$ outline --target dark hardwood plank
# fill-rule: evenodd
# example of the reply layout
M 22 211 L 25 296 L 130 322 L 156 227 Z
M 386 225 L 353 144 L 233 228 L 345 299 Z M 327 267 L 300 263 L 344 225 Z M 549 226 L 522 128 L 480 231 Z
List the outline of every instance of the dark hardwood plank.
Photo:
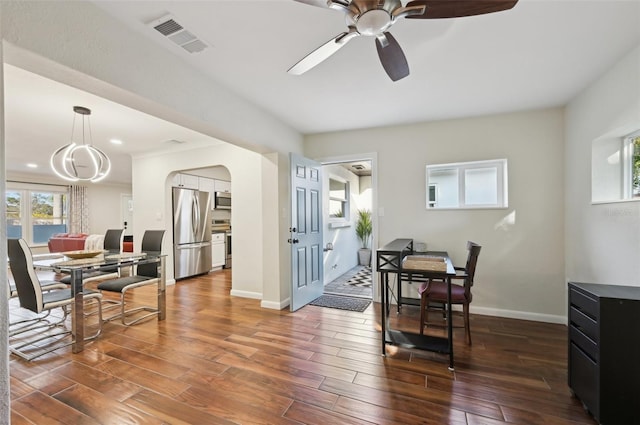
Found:
M 144 389 L 127 400 L 127 404 L 151 416 L 161 419 L 167 423 L 174 425 L 213 424 L 225 425 L 234 423 L 221 417 L 209 414 L 199 409 L 177 401 L 173 398 L 164 396 Z
M 179 382 L 174 378 L 170 378 L 166 376 L 128 362 L 117 359 L 113 359 L 96 367 L 106 374 L 122 377 L 127 380 L 131 388 L 136 388 L 138 391 L 127 392 L 123 392 L 120 397 L 127 397 L 137 392 L 142 388 L 146 388 L 168 396 L 174 397 L 180 394 L 190 386 Z
M 229 269 L 185 280 L 167 288 L 167 320 L 160 322 L 154 319 L 127 328 L 116 321 L 106 323 L 100 339 L 87 344 L 83 353 L 73 354 L 68 346 L 28 363 L 10 356 L 12 422 L 16 424 L 114 424 L 133 423 L 156 424 L 423 424 L 595 424 L 567 387 L 567 326 L 494 317 L 470 315 L 474 346 L 465 345 L 463 329 L 454 329 L 455 372 L 448 372 L 446 355 L 388 346 L 385 358 L 380 353 L 380 304 L 374 303 L 363 313 L 308 306 L 294 312 L 262 309 L 258 300 L 230 297 L 231 275 Z M 405 305 L 400 313 L 389 316 L 394 329 L 418 331 L 418 308 Z M 155 303 L 155 288 L 138 288 L 130 301 L 134 303 Z M 438 316 L 433 313 L 428 333 L 443 334 L 444 329 L 436 327 Z M 12 313 L 24 314 L 15 303 L 11 303 Z
M 304 404 L 299 402 L 294 402 L 286 413 L 286 417 L 298 423 L 302 423 L 312 425 L 341 424 L 342 425 L 369 425 L 379 423 L 374 421 L 367 421 L 329 410 L 322 409 L 318 407 Z
M 152 425 L 162 425 L 163 421 L 120 402 L 82 385 L 77 385 L 54 395 L 54 398 L 65 404 L 74 410 L 94 419 L 96 423 L 113 425 L 142 423 Z M 72 424 L 80 422 L 69 422 Z
M 35 424 L 42 425 L 57 424 L 80 425 L 95 425 L 100 423 L 98 420 L 94 419 L 75 408 L 56 399 L 39 392 L 35 392 L 27 396 L 12 402 L 12 411 L 20 415 Z

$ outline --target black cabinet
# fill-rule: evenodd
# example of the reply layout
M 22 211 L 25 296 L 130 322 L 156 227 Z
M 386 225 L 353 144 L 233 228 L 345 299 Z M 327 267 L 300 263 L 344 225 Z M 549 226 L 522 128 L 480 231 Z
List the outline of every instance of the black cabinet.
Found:
M 571 389 L 600 424 L 640 424 L 640 287 L 608 285 L 569 282 L 568 330 L 569 334 L 568 381 Z

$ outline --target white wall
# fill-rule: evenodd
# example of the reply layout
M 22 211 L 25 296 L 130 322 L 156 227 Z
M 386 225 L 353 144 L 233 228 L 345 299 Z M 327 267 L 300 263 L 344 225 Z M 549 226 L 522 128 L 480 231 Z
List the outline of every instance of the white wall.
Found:
M 10 423 L 10 380 L 9 376 L 8 321 L 9 314 L 8 303 L 8 287 L 5 283 L 4 289 L 0 290 L 0 391 L 0 423 Z M 7 244 L 6 225 L 0 226 L 0 282 L 7 282 Z M 0 105 L 0 152 L 5 152 L 5 145 L 4 118 L 5 114 L 4 107 L 4 101 Z M 0 163 L 0 190 L 3 194 L 6 190 L 6 169 L 4 159 Z M 4 99 L 4 79 L 3 70 L 0 66 L 0 97 Z M 6 207 L 0 213 L 0 223 L 6 223 Z M 3 50 L 0 44 L 0 61 L 3 57 Z M 3 14 L 0 8 L 0 17 Z
M 122 195 L 131 195 L 131 185 L 88 185 L 87 194 L 90 214 L 89 219 L 89 233 L 94 234 L 104 234 L 107 229 L 121 229 L 124 225 L 122 221 L 121 205 Z M 134 209 L 135 207 L 135 199 L 134 201 Z
M 323 243 L 326 248 L 328 242 L 333 245 L 333 250 L 324 252 L 324 283 L 327 284 L 357 265 L 358 261 L 357 253 L 360 246 L 355 231 L 355 224 L 357 220 L 358 203 L 357 199 L 360 191 L 359 180 L 358 176 L 339 165 L 326 165 L 322 167 L 323 181 L 323 200 Z M 348 223 L 339 224 L 344 227 L 332 227 L 343 220 L 329 219 L 329 178 L 331 178 L 348 183 L 349 187 L 350 212 L 348 218 Z
M 466 258 L 466 240 L 473 240 L 483 246 L 479 259 L 472 312 L 560 322 L 564 321 L 564 173 L 564 121 L 561 108 L 446 121 L 305 136 L 305 155 L 312 158 L 346 155 L 377 151 L 378 189 L 378 222 L 379 246 L 402 236 L 427 243 L 427 249 L 448 251 L 457 265 L 463 265 Z M 509 184 L 509 209 L 426 211 L 425 165 L 430 164 L 496 159 L 508 158 Z
M 623 202 L 591 205 L 591 142 L 602 137 L 622 136 L 640 128 L 640 44 L 567 106 L 566 123 L 566 280 L 640 286 L 640 202 Z

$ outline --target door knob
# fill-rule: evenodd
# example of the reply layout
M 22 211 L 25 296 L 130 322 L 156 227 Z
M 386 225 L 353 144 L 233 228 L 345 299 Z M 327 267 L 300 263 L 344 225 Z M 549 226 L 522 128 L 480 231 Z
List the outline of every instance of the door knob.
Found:
M 295 244 L 299 243 L 299 240 L 294 238 L 295 239 L 288 239 L 288 243 Z

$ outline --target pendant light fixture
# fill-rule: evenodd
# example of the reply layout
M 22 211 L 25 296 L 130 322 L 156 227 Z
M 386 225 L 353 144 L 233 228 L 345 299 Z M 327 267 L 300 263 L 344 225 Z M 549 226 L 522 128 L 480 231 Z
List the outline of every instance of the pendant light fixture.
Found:
M 86 181 L 97 182 L 103 179 L 109 174 L 111 166 L 110 160 L 104 152 L 92 145 L 92 138 L 89 117 L 91 110 L 85 107 L 79 106 L 73 106 L 74 116 L 71 137 L 71 143 L 61 147 L 54 152 L 50 159 L 50 164 L 53 171 L 61 178 L 70 181 Z M 82 144 L 78 144 L 74 140 L 75 125 L 77 116 L 82 117 Z M 87 144 L 85 138 L 85 133 L 88 133 L 89 143 Z M 87 125 L 85 131 L 85 120 Z

